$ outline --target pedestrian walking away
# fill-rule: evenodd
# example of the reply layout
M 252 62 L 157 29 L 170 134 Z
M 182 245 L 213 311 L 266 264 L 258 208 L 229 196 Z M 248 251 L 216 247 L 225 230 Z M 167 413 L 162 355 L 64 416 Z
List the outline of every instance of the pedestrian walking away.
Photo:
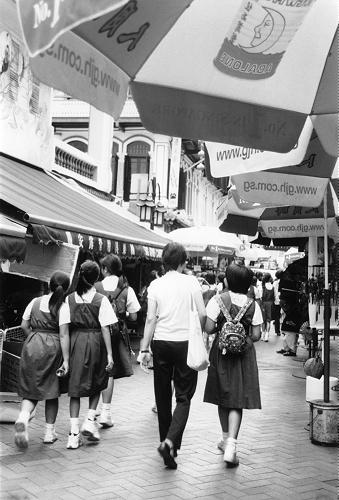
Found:
M 107 297 L 97 292 L 93 284 L 98 280 L 100 270 L 97 263 L 87 260 L 80 267 L 76 291 L 67 297 L 66 302 L 68 309 L 70 328 L 70 370 L 69 389 L 68 393 L 70 397 L 70 431 L 67 445 L 67 449 L 77 449 L 82 443 L 79 426 L 80 397 L 89 397 L 89 405 L 88 416 L 83 423 L 81 429 L 81 434 L 93 442 L 99 441 L 100 437 L 96 417 L 96 411 L 101 391 L 107 387 L 109 373 L 113 367 L 113 359 L 109 326 L 117 322 L 118 320 Z
M 114 423 L 111 416 L 111 404 L 114 388 L 114 379 L 131 376 L 133 372 L 131 360 L 131 350 L 126 323 L 126 319 L 133 322 L 137 321 L 137 312 L 141 308 L 133 288 L 129 286 L 127 281 L 122 274 L 122 263 L 120 258 L 110 253 L 100 260 L 101 270 L 103 277 L 103 281 L 95 283 L 95 287 L 98 292 L 107 296 L 118 319 L 118 322 L 110 326 L 110 332 L 114 365 L 112 370 L 109 374 L 108 384 L 106 389 L 102 393 L 102 405 L 100 415 L 99 422 L 103 428 L 113 427 Z
M 275 274 L 275 278 L 273 282 L 274 296 L 273 312 L 273 316 L 275 332 L 276 335 L 279 336 L 281 335 L 281 316 L 280 293 L 280 279 L 283 273 L 283 269 L 278 269 Z
M 273 283 L 273 279 L 270 273 L 264 273 L 262 281 L 262 312 L 263 316 L 262 335 L 262 340 L 268 343 L 269 339 L 269 335 L 271 326 L 271 322 L 273 318 L 273 307 L 275 298 L 274 291 Z
M 23 315 L 21 326 L 27 337 L 24 343 L 21 355 L 19 369 L 18 394 L 23 398 L 20 413 L 15 423 L 15 443 L 20 448 L 26 448 L 28 444 L 28 427 L 31 416 L 38 402 L 45 400 L 45 414 L 46 428 L 43 440 L 44 444 L 52 444 L 57 438 L 55 423 L 58 411 L 58 399 L 61 393 L 61 384 L 56 372 L 66 377 L 69 370 L 69 329 L 64 298 L 70 284 L 69 276 L 60 271 L 56 271 L 51 277 L 49 285 L 50 293 L 34 299 L 27 306 Z
M 204 329 L 205 317 L 205 309 L 200 285 L 195 277 L 183 273 L 186 263 L 187 255 L 183 246 L 176 243 L 169 243 L 164 247 L 162 258 L 165 271 L 165 275 L 151 283 L 148 289 L 148 307 L 144 333 L 144 337 L 141 342 L 140 362 L 147 365 L 151 358 L 149 350 L 151 341 L 152 345 L 154 372 L 154 387 L 157 410 L 160 440 L 159 453 L 168 469 L 177 469 L 176 457 L 181 445 L 184 431 L 189 415 L 191 400 L 195 392 L 197 383 L 197 372 L 187 365 L 187 359 L 189 328 L 189 312 L 193 298 L 198 312 L 201 325 Z M 172 389 L 171 384 L 172 378 L 175 392 L 176 405 L 172 415 Z
M 216 333 L 210 352 L 210 362 L 204 395 L 204 401 L 218 406 L 218 413 L 222 431 L 222 440 L 217 445 L 224 453 L 224 460 L 229 467 L 237 466 L 239 462 L 237 455 L 237 441 L 242 419 L 243 409 L 261 409 L 261 403 L 258 372 L 254 342 L 260 339 L 260 326 L 262 322 L 262 313 L 259 304 L 246 296 L 251 285 L 253 274 L 252 270 L 240 264 L 233 263 L 226 268 L 226 277 L 228 285 L 228 290 L 215 297 L 211 298 L 206 308 L 207 319 L 206 320 L 205 331 L 210 334 Z M 226 320 L 218 302 L 221 298 L 233 319 L 244 306 L 248 306 L 248 301 L 252 301 L 241 320 L 246 332 L 246 341 L 245 350 L 238 354 L 232 354 L 220 349 L 219 343 L 220 331 Z

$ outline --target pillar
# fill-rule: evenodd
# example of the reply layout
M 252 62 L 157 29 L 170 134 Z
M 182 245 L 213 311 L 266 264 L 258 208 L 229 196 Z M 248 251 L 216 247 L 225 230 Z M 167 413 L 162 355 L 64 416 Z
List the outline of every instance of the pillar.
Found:
M 88 154 L 100 164 L 97 173 L 97 188 L 104 191 L 109 192 L 111 191 L 112 178 L 111 166 L 111 162 L 113 139 L 113 131 L 114 121 L 112 116 L 102 112 L 92 106 L 90 107 L 89 128 Z

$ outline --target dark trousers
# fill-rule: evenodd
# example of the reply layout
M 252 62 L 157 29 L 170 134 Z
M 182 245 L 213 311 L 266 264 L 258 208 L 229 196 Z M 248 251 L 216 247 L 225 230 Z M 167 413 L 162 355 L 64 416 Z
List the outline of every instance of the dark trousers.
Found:
M 188 419 L 191 401 L 196 389 L 198 373 L 187 366 L 187 357 L 188 341 L 178 342 L 155 340 L 152 344 L 154 372 L 154 386 L 155 398 L 157 406 L 160 441 L 170 439 L 176 449 L 180 449 L 183 433 Z M 174 385 L 176 404 L 172 416 L 172 388 L 171 384 L 172 378 Z
M 280 333 L 280 322 L 281 310 L 281 306 L 279 305 L 273 304 L 273 317 L 274 321 L 275 333 L 278 334 Z

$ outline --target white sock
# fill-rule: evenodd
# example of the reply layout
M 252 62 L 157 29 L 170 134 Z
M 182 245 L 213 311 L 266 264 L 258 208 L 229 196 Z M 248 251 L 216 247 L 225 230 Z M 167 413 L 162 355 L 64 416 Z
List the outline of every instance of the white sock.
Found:
M 94 421 L 96 418 L 96 409 L 89 409 L 88 412 L 88 417 L 87 415 L 88 420 L 90 420 Z
M 236 445 L 237 443 L 237 439 L 230 437 L 228 437 L 227 440 L 228 443 Z
M 78 434 L 80 430 L 79 427 L 79 418 L 77 417 L 75 418 L 70 418 L 71 429 L 71 433 L 74 434 Z
M 111 404 L 109 403 L 103 403 L 102 406 L 102 411 L 105 412 L 109 413 L 110 412 Z
M 31 414 L 29 411 L 21 410 L 18 417 L 17 421 L 23 422 L 27 425 L 29 421 Z
M 224 441 L 225 443 L 227 438 L 228 438 L 229 434 L 228 432 L 227 432 L 222 432 L 222 438 Z
M 55 424 L 50 423 L 46 423 L 45 425 L 46 429 L 46 431 L 49 430 L 54 431 L 55 429 Z

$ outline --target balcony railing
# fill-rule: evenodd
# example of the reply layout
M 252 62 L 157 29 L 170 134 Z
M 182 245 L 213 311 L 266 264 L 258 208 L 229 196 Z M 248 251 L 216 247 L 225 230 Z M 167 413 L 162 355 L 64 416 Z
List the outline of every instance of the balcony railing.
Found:
M 95 180 L 97 176 L 97 170 L 98 166 L 93 162 L 89 161 L 89 158 L 87 154 L 69 145 L 63 141 L 55 140 L 55 164 L 70 171 L 75 173 L 80 176 L 84 177 L 88 179 Z

